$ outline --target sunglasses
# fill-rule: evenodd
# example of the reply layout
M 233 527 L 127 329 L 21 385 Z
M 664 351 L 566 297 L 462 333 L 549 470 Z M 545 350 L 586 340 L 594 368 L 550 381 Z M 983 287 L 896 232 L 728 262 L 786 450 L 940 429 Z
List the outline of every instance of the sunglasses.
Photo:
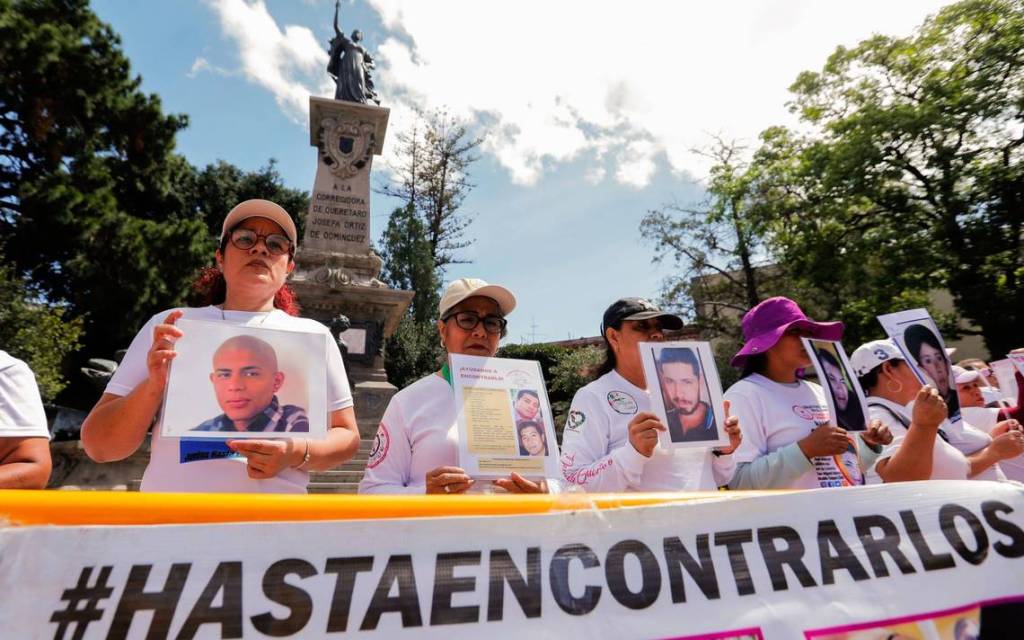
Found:
M 230 237 L 231 244 L 235 247 L 241 250 L 246 251 L 255 246 L 260 239 L 263 239 L 268 252 L 272 255 L 276 256 L 283 255 L 290 252 L 292 248 L 292 242 L 284 235 L 275 233 L 267 234 L 260 234 L 253 230 L 244 228 L 236 228 L 231 232 Z
M 507 326 L 507 322 L 504 318 L 494 315 L 481 316 L 473 312 L 463 311 L 449 314 L 443 317 L 442 322 L 454 318 L 458 327 L 467 331 L 472 331 L 482 322 L 486 332 L 490 334 L 495 335 L 503 333 Z

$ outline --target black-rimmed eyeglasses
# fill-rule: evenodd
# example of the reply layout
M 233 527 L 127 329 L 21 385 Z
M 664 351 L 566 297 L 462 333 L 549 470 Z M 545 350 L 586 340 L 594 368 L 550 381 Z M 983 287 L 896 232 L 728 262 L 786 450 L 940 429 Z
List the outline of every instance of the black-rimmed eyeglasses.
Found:
M 291 241 L 284 235 L 275 233 L 267 234 L 260 234 L 253 230 L 245 228 L 236 228 L 230 232 L 230 240 L 232 245 L 241 250 L 246 251 L 255 246 L 260 239 L 263 239 L 269 253 L 276 256 L 282 255 L 290 252 L 292 247 Z
M 507 321 L 502 317 L 495 315 L 489 315 L 481 317 L 478 313 L 467 311 L 461 311 L 448 314 L 441 318 L 445 322 L 453 317 L 458 327 L 466 331 L 472 331 L 482 322 L 486 332 L 493 335 L 497 335 L 503 333 L 507 326 Z

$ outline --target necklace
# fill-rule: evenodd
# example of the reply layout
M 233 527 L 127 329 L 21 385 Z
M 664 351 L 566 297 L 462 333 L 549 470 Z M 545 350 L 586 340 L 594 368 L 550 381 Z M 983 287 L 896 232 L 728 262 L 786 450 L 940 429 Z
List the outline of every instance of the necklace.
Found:
M 273 309 L 264 313 L 259 322 L 257 326 L 263 326 L 267 318 L 273 313 L 275 309 Z M 226 322 L 226 317 L 225 312 L 222 306 L 217 306 L 218 310 L 219 310 L 222 317 L 222 320 Z

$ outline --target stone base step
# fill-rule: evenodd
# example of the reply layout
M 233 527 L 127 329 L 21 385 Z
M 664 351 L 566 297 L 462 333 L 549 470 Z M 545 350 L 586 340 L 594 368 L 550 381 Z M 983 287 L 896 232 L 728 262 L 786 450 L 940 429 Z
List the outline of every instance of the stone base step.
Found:
M 334 470 L 310 473 L 310 484 L 317 483 L 357 483 L 363 478 L 363 469 L 358 470 Z
M 352 482 L 337 483 L 333 482 L 310 482 L 307 488 L 308 494 L 356 494 L 358 489 L 358 483 Z

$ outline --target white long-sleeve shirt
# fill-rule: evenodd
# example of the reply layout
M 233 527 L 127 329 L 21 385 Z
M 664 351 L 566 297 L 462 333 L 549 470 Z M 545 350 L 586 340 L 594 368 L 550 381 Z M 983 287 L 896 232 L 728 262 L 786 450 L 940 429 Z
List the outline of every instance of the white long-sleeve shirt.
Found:
M 735 467 L 731 455 L 713 456 L 710 449 L 692 448 L 667 449 L 658 445 L 649 459 L 637 451 L 628 441 L 628 424 L 638 412 L 650 411 L 651 404 L 648 392 L 633 385 L 613 370 L 578 390 L 573 400 L 563 435 L 561 464 L 565 484 L 582 488 L 589 492 L 654 491 L 683 491 L 714 490 L 730 481 Z
M 364 475 L 357 490 L 362 494 L 422 494 L 426 492 L 425 479 L 426 473 L 441 466 L 458 466 L 459 433 L 455 400 L 451 386 L 445 379 L 435 374 L 430 374 L 401 390 L 391 399 L 378 428 Z M 490 481 L 477 481 L 470 492 L 488 491 L 492 486 Z M 559 481 L 547 478 L 548 492 L 559 493 Z

